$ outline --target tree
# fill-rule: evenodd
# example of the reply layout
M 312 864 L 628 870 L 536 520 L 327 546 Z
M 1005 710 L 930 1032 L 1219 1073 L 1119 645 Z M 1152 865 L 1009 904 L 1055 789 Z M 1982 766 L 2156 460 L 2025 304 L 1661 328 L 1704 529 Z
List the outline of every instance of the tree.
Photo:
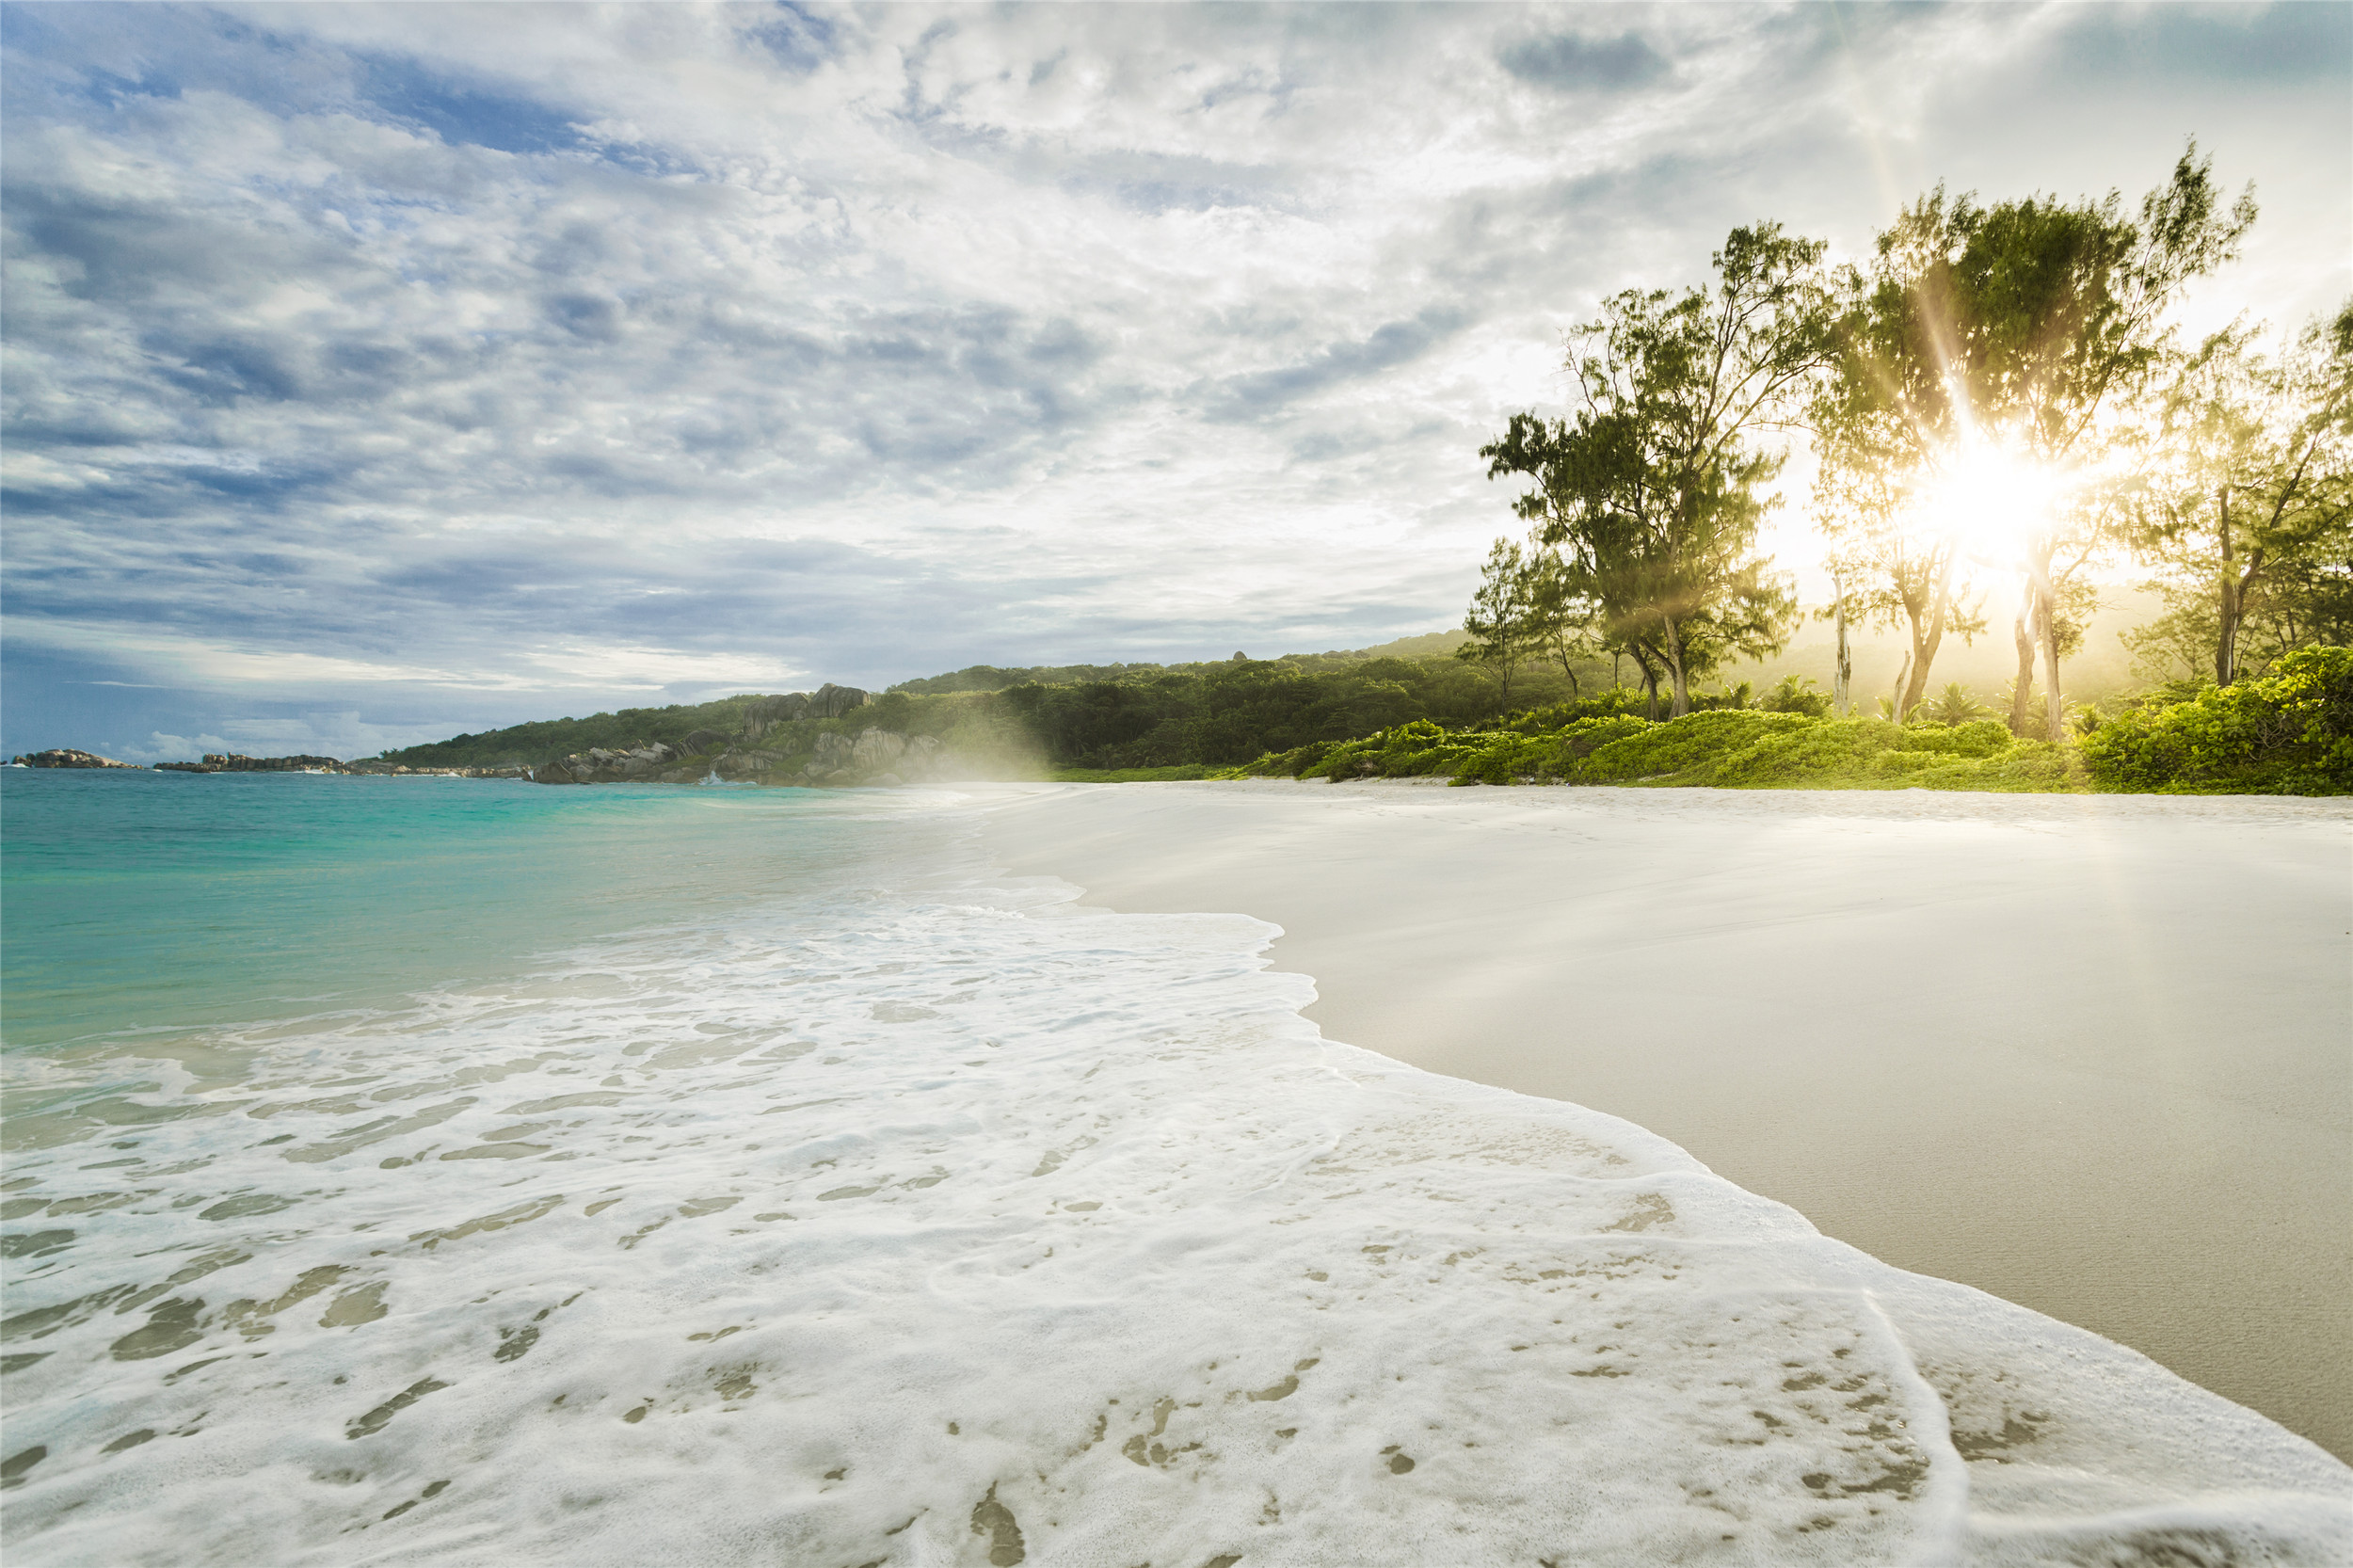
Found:
M 1833 577 L 1834 595 L 1831 605 L 1816 612 L 1816 618 L 1832 620 L 1834 628 L 1834 660 L 1830 701 L 1833 712 L 1840 718 L 1849 717 L 1852 705 L 1852 664 L 1849 634 L 1849 599 L 1846 579 L 1834 558 L 1828 563 Z
M 1713 260 L 1713 287 L 1624 293 L 1606 302 L 1601 318 L 1571 333 L 1568 360 L 1580 403 L 1567 421 L 1514 414 L 1504 435 L 1481 449 L 1492 477 L 1521 473 L 1537 484 L 1514 503 L 1544 544 L 1560 548 L 1570 585 L 1598 607 L 1597 627 L 1606 643 L 1634 655 L 1655 697 L 1660 675 L 1671 683 L 1673 714 L 1689 712 L 1691 682 L 1735 652 L 1759 658 L 1780 649 L 1795 600 L 1753 548 L 1761 504 L 1756 488 L 1780 470 L 1782 454 L 1759 448 L 1755 438 L 1783 420 L 1831 350 L 1829 298 L 1818 242 L 1791 238 L 1767 224 L 1734 231 Z
M 2163 313 L 2188 282 L 2230 260 L 2256 213 L 2250 191 L 2224 211 L 2221 196 L 2193 141 L 2169 179 L 2127 218 L 2120 195 L 2070 204 L 2043 195 L 1981 208 L 1971 195 L 1948 200 L 1942 186 L 1908 208 L 1879 239 L 1870 270 L 1849 275 L 1838 366 L 1814 413 L 1832 470 L 1888 472 L 1943 499 L 1957 550 L 2020 573 L 2023 596 L 2014 632 L 2021 652 L 2020 703 L 2039 650 L 2045 664 L 2046 733 L 2062 733 L 2063 582 L 2104 546 L 2134 454 L 2137 403 L 2175 353 Z
M 2146 665 L 2189 640 L 2205 642 L 2215 684 L 2228 687 L 2243 675 L 2242 641 L 2249 642 L 2256 674 L 2285 653 L 2321 639 L 2347 555 L 2347 519 L 2353 515 L 2353 302 L 2329 320 L 2313 323 L 2287 353 L 2265 355 L 2253 333 L 2236 325 L 2209 338 L 2183 368 L 2165 400 L 2157 442 L 2164 458 L 2134 517 L 2136 551 L 2166 574 L 2151 584 L 2168 600 L 2168 614 L 2132 641 Z
M 1507 537 L 1495 539 L 1463 625 L 1471 639 L 1458 650 L 1457 657 L 1495 667 L 1500 676 L 1502 708 L 1509 709 L 1512 680 L 1517 666 L 1540 637 L 1530 575 L 1520 545 Z
M 1940 697 L 1921 704 L 1915 711 L 1918 717 L 1953 728 L 1988 714 L 1991 711 L 1976 700 L 1973 694 L 1961 682 L 1951 681 L 1946 683 Z
M 1974 600 L 1956 591 L 1955 576 L 1964 555 L 1961 541 L 1952 531 L 1921 525 L 1920 509 L 1908 504 L 1885 469 L 1826 465 L 1816 488 L 1816 519 L 1830 545 L 1826 563 L 1840 589 L 1831 611 L 1843 627 L 1849 617 L 1868 626 L 1901 626 L 1909 635 L 1904 679 L 1893 696 L 1893 712 L 1897 723 L 1922 699 L 1931 667 L 1946 633 L 1958 634 L 1966 644 L 1987 630 L 1980 595 Z
M 1527 624 L 1530 648 L 1548 651 L 1559 661 L 1574 699 L 1580 691 L 1574 661 L 1579 656 L 1589 656 L 1600 650 L 1597 625 L 1601 609 L 1552 547 L 1537 542 L 1528 553 L 1523 570 L 1524 597 L 1528 606 Z
M 1816 718 L 1826 716 L 1832 709 L 1833 696 L 1814 690 L 1816 683 L 1812 679 L 1792 674 L 1785 677 L 1758 701 L 1757 706 L 1761 711 L 1798 713 Z

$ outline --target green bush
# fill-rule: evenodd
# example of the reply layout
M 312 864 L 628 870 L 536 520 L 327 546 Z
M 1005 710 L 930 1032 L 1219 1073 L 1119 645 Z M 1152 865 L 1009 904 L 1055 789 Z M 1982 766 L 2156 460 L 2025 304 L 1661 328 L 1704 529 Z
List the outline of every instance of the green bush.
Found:
M 1580 783 L 1665 782 L 1686 784 L 1713 784 L 1719 762 L 1769 736 L 1796 733 L 1818 722 L 1802 715 L 1767 712 L 1753 710 L 1721 710 L 1690 713 L 1609 742 L 1593 750 L 1574 776 Z
M 2141 792 L 2233 792 L 2317 795 L 2353 793 L 2353 648 L 2315 647 L 2283 656 L 2265 678 L 2223 688 L 2207 687 L 2187 702 L 2161 703 L 2124 712 L 2103 724 L 2081 743 L 2094 782 L 2103 790 Z
M 1244 776 L 1264 777 L 1278 776 L 1297 778 L 1303 775 L 1316 772 L 1338 743 L 1327 742 L 1312 742 L 1280 753 L 1271 752 L 1243 766 L 1241 771 Z
M 1201 765 L 1194 764 L 1149 768 L 1115 769 L 1063 769 L 1050 771 L 1047 776 L 1049 781 L 1072 783 L 1121 783 L 1183 781 L 1196 781 L 1216 776 L 1231 776 Z
M 1556 777 L 1554 762 L 1558 748 L 1553 736 L 1544 734 L 1527 735 L 1505 731 L 1483 737 L 1483 743 L 1455 762 L 1452 780 L 1457 783 L 1510 784 L 1521 778 Z
M 1940 726 L 1899 727 L 1880 717 L 1834 720 L 1801 714 L 1731 710 L 1689 715 L 1603 744 L 1565 776 L 1579 783 L 1636 783 L 1758 789 L 1858 789 L 1921 788 L 1945 790 L 2064 791 L 2083 788 L 2083 776 L 2065 748 L 2013 739 L 1999 722 L 1978 721 L 1949 728 Z
M 1551 771 L 1563 777 L 1577 777 L 1583 760 L 1605 744 L 1655 728 L 1648 720 L 1625 713 L 1609 717 L 1580 719 L 1561 728 L 1555 735 L 1555 754 Z

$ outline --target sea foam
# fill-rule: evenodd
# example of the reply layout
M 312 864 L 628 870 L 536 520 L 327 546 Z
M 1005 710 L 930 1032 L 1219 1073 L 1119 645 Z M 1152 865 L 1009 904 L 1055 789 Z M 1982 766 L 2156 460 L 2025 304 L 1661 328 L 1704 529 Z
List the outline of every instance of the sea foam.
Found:
M 1239 916 L 1130 916 L 1081 909 L 1067 885 L 1008 882 L 939 857 L 586 946 L 513 980 L 421 995 L 405 1008 L 215 1032 L 124 1083 L 120 1060 L 19 1060 L 8 1176 L 7 1545 L 21 1568 L 67 1563 L 1055 1564 L 2344 1562 L 2353 1552 L 2353 1474 L 2304 1441 L 2108 1342 L 1971 1290 L 1881 1266 L 1632 1125 L 1576 1107 L 1437 1078 L 1322 1038 L 1301 1016 L 1311 984 L 1264 967 L 1274 928 Z M 872 826 L 954 825 L 966 805 L 934 795 Z

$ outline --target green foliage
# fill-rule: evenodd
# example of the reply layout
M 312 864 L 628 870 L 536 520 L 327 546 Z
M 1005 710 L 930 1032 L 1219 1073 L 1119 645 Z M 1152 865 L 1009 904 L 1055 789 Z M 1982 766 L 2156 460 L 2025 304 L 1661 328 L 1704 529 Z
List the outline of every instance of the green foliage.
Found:
M 1786 237 L 1774 223 L 1735 231 L 1713 259 L 1716 277 L 1710 289 L 1625 291 L 1604 302 L 1602 318 L 1571 332 L 1570 364 L 1580 404 L 1566 421 L 1515 413 L 1503 435 L 1481 449 L 1492 478 L 1517 473 L 1536 482 L 1513 505 L 1535 528 L 1535 540 L 1561 552 L 1560 602 L 1611 648 L 1633 653 L 1648 683 L 1668 678 L 1676 712 L 1689 711 L 1691 682 L 1738 653 L 1759 658 L 1779 650 L 1797 611 L 1794 594 L 1753 549 L 1763 501 L 1757 489 L 1779 470 L 1783 456 L 1755 443 L 1758 435 L 1785 412 L 1832 350 L 1822 243 Z
M 1050 781 L 1076 783 L 1113 783 L 1194 781 L 1219 776 L 1219 772 L 1197 764 L 1155 768 L 1110 769 L 1060 769 L 1049 772 L 1047 776 Z
M 1783 678 L 1756 705 L 1765 712 L 1796 713 L 1817 718 L 1829 715 L 1833 705 L 1832 695 L 1817 690 L 1814 679 L 1792 674 Z
M 1334 749 L 1336 743 L 1314 742 L 1279 753 L 1267 753 L 1241 769 L 1244 776 L 1283 776 L 1295 778 L 1317 770 Z
M 2080 791 L 2088 777 L 2067 748 L 2012 738 L 2004 725 L 1988 719 L 1957 726 L 1901 726 L 1872 719 L 1833 720 L 1806 713 L 1718 709 L 1655 725 L 1630 713 L 1575 718 L 1552 728 L 1452 731 L 1421 720 L 1307 756 L 1266 757 L 1245 772 L 1345 780 L 1382 777 L 1445 776 L 1458 784 L 1534 782 L 1755 788 Z
M 2101 789 L 2144 792 L 2233 792 L 2320 795 L 2353 793 L 2353 648 L 2318 647 L 2286 654 L 2266 678 L 2218 688 L 2209 686 L 2187 702 L 2154 704 L 2122 713 L 2100 725 L 2082 744 L 2083 755 Z
M 1066 684 L 1146 678 L 1169 667 L 1154 664 L 1112 664 L 1003 668 L 980 664 L 942 676 L 901 681 L 888 689 L 892 694 L 935 695 L 995 692 L 1024 684 Z
M 1805 728 L 1812 723 L 1801 715 L 1767 713 L 1750 710 L 1725 710 L 1694 713 L 1646 728 L 1599 747 L 1586 760 L 1578 775 L 1579 782 L 1618 783 L 1658 779 L 1683 783 L 1712 783 L 1716 760 L 1749 747 L 1769 735 Z
M 942 694 L 896 692 L 843 719 L 776 724 L 756 741 L 791 776 L 823 733 L 852 733 L 873 725 L 938 737 L 961 756 L 1002 775 L 1106 783 L 1249 776 L 1307 778 L 1442 777 L 1464 783 L 1556 782 L 1761 788 L 2353 792 L 2353 651 L 2335 647 L 2289 654 L 2265 680 L 2153 699 L 2113 717 L 2090 716 L 2079 748 L 2013 736 L 1988 717 L 1899 726 L 1878 719 L 1827 719 L 1808 681 L 1785 680 L 1754 708 L 1722 707 L 1656 725 L 1639 714 L 1641 696 L 1622 690 L 1494 716 L 1492 686 L 1452 659 L 1352 661 L 1337 668 L 1307 670 L 1287 662 L 1228 661 L 1134 680 Z M 631 711 L 515 727 L 395 754 L 412 766 L 535 762 L 597 745 L 679 740 L 697 728 L 740 735 L 743 696 L 705 705 Z M 1917 717 L 1961 713 L 1951 689 Z
M 2083 780 L 2062 748 L 2014 740 L 2002 724 L 1985 719 L 1955 728 L 1897 726 L 1877 719 L 1828 720 L 1790 714 L 1722 712 L 1692 715 L 1599 749 L 1579 773 L 1579 782 L 1638 782 L 1729 788 L 1916 788 L 1969 790 L 2074 790 Z
M 1562 766 L 1559 770 L 1564 777 L 1576 776 L 1582 762 L 1602 746 L 1654 728 L 1651 720 L 1628 714 L 1582 719 L 1564 727 L 1555 736 L 1556 755 Z
M 1407 661 L 1383 658 L 1310 670 L 1287 660 L 1226 662 L 1168 671 L 1144 679 L 1062 686 L 1026 685 L 971 700 L 988 702 L 1026 730 L 1035 747 L 1055 766 L 1100 769 L 1151 768 L 1186 764 L 1260 767 L 1268 754 L 1288 754 L 1317 743 L 1330 744 L 1419 720 L 1459 728 L 1496 718 L 1498 694 L 1495 680 L 1454 659 Z M 1542 695 L 1566 690 L 1559 672 L 1530 672 L 1514 684 Z
M 2284 352 L 2267 355 L 2243 322 L 2215 334 L 2186 361 L 2164 400 L 2156 440 L 2161 456 L 2132 510 L 2127 532 L 2137 552 L 2162 574 L 2146 585 L 2165 597 L 2168 614 L 2126 635 L 2138 672 L 2161 680 L 2183 669 L 2223 684 L 2266 671 L 2281 656 L 2299 647 L 2343 645 L 2353 632 L 2353 303 L 2329 320 L 2313 322 Z
M 415 767 L 497 766 L 532 766 L 594 747 L 621 748 L 642 742 L 679 744 L 688 733 L 706 728 L 731 735 L 742 728 L 742 708 L 751 697 L 741 695 L 704 704 L 623 710 L 579 718 L 538 721 L 384 753 L 385 760 Z
M 1940 696 L 1914 708 L 1910 717 L 1915 722 L 1939 724 L 1953 728 L 1969 723 L 1990 713 L 1992 710 L 1976 700 L 1973 694 L 1960 681 L 1947 682 Z

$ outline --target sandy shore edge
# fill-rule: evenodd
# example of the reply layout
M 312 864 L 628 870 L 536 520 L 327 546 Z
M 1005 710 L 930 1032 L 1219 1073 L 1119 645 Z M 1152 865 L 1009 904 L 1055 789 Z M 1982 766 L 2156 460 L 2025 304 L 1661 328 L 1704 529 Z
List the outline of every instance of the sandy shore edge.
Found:
M 1273 965 L 1312 977 L 1325 1034 L 1439 1073 L 1589 1106 L 1650 1128 L 1742 1186 L 1796 1207 L 1823 1230 L 1902 1268 L 1971 1285 L 2122 1342 L 2330 1449 L 2353 1457 L 2353 1270 L 2341 1216 L 2353 1209 L 2353 802 L 2260 798 L 1952 794 L 1940 792 L 1510 790 L 1257 782 L 1131 786 L 1008 786 L 984 791 L 986 848 L 1012 873 L 1060 876 L 1124 912 L 1242 912 L 1282 926 Z

